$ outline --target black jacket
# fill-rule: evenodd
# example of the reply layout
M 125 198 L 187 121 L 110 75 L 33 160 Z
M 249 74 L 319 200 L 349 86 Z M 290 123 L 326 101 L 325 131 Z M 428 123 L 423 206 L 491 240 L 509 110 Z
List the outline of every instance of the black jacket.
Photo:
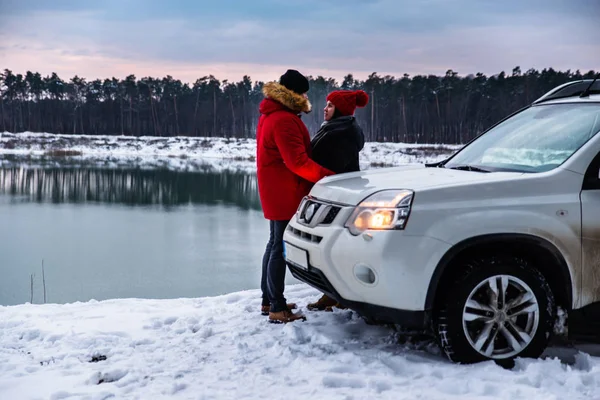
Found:
M 311 141 L 311 157 L 315 162 L 337 174 L 341 173 L 359 171 L 359 152 L 363 149 L 365 141 L 363 131 L 357 123 L 354 116 L 342 116 L 325 122 Z

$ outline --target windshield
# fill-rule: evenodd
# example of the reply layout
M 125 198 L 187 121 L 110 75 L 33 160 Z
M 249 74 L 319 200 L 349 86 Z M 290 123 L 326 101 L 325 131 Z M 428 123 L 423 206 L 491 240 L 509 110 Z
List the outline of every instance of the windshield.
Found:
M 492 171 L 542 172 L 556 168 L 564 162 L 600 130 L 600 103 L 572 104 L 550 104 L 530 107 L 498 125 L 467 146 L 443 166 L 449 168 L 470 166 Z

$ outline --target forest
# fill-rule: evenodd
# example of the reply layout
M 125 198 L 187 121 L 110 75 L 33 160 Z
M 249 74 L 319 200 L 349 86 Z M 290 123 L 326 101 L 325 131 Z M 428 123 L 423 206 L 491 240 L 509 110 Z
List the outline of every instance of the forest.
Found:
M 128 76 L 124 79 L 112 78 L 87 80 L 78 76 L 63 81 L 55 72 L 45 77 L 36 72 L 17 73 L 6 69 L 0 75 L 0 131 L 19 132 L 26 131 L 71 134 L 148 136 L 179 136 L 253 138 L 259 114 L 258 107 L 263 95 L 261 91 L 263 82 L 253 82 L 249 75 L 238 82 L 229 82 L 210 75 L 199 78 L 192 85 L 169 76 L 160 78 Z M 363 89 L 370 95 L 370 101 L 366 108 L 357 109 L 356 116 L 364 131 L 367 141 L 460 144 L 465 143 L 502 118 L 528 104 L 556 86 L 572 80 L 593 78 L 597 72 L 559 71 L 549 68 L 541 70 L 530 69 L 524 72 L 517 66 L 509 73 L 501 72 L 491 76 L 478 73 L 461 76 L 450 68 L 444 76 L 426 75 L 381 76 L 374 72 L 364 80 L 355 79 L 352 74 L 345 75 L 342 82 L 326 77 L 310 77 L 309 99 L 313 105 L 313 111 L 302 117 L 312 135 L 322 122 L 326 95 L 336 89 Z

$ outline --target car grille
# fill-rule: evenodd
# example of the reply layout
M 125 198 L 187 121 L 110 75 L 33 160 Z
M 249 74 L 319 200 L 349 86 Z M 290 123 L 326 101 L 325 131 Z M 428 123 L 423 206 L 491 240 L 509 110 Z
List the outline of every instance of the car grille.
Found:
M 299 215 L 298 222 L 302 224 L 312 226 L 312 227 L 320 225 L 329 225 L 333 223 L 341 210 L 341 207 L 312 199 L 308 199 L 304 203 Z M 312 208 L 311 212 L 308 210 Z
M 322 237 L 318 235 L 311 234 L 302 230 L 295 228 L 290 225 L 288 225 L 288 231 L 289 231 L 297 237 L 315 243 L 320 243 L 322 239 Z
M 341 208 L 336 206 L 331 206 L 330 210 L 329 211 L 325 217 L 321 222 L 321 224 L 327 225 L 332 223 L 335 219 L 339 212 L 340 212 Z

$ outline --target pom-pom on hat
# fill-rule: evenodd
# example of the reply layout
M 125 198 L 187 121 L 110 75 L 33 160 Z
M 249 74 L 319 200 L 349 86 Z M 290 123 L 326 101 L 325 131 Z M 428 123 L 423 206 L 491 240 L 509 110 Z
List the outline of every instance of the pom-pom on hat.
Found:
M 362 90 L 350 91 L 352 90 L 340 90 L 331 92 L 328 96 L 326 100 L 331 102 L 339 113 L 344 116 L 354 115 L 356 107 L 364 107 L 368 104 L 369 98 L 368 94 Z

